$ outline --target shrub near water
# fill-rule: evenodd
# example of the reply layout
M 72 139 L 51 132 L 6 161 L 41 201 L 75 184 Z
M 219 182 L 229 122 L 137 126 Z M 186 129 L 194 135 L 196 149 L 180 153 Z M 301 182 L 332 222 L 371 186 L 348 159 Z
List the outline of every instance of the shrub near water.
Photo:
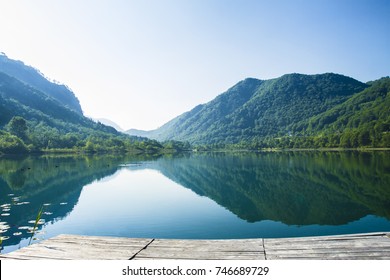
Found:
M 0 153 L 11 154 L 26 153 L 28 150 L 26 146 L 22 140 L 16 136 L 15 136 L 3 131 L 0 131 Z

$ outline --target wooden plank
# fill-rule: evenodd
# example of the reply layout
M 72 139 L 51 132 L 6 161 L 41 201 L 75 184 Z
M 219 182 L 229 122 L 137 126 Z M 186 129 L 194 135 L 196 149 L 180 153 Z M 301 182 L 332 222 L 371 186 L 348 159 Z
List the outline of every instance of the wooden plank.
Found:
M 372 242 L 368 241 L 362 242 L 358 241 L 352 242 L 345 241 L 347 242 L 333 242 L 319 243 L 321 242 L 313 243 L 301 243 L 297 244 L 297 243 L 292 244 L 286 243 L 280 243 L 276 244 L 268 243 L 265 239 L 264 246 L 265 250 L 269 251 L 275 249 L 301 249 L 308 248 L 312 249 L 317 248 L 330 248 L 328 249 L 337 248 L 347 248 L 351 249 L 356 248 L 360 248 L 381 247 L 386 248 L 390 246 L 390 242 L 380 242 L 373 240 Z
M 40 243 L 29 246 L 5 255 L 6 258 L 29 259 L 56 259 L 75 260 L 79 259 L 98 260 L 128 260 L 134 256 L 152 241 L 152 239 L 133 239 L 129 238 L 99 237 L 78 236 L 66 235 L 60 235 L 60 236 L 46 240 Z
M 180 260 L 178 259 L 187 260 L 265 260 L 264 253 L 253 253 L 253 254 L 246 252 L 230 252 L 204 251 L 196 251 L 198 252 L 190 251 L 180 251 L 180 252 L 168 250 L 160 251 L 161 252 L 155 251 L 146 250 L 141 252 L 133 259 L 136 260 Z
M 267 260 L 389 260 L 389 257 L 380 255 L 376 256 L 354 256 L 350 255 L 342 256 L 336 256 L 331 255 L 327 256 L 296 256 L 292 257 L 288 256 L 284 256 L 276 258 L 267 258 Z
M 354 235 L 334 236 L 316 237 L 300 238 L 278 239 L 264 239 L 264 245 L 267 259 L 352 259 L 390 259 L 390 239 L 386 233 L 377 233 L 373 234 L 364 234 Z
M 271 255 L 279 254 L 280 255 L 298 255 L 321 254 L 359 254 L 363 255 L 380 252 L 382 255 L 386 256 L 390 256 L 390 247 L 384 248 L 379 248 L 371 248 L 363 249 L 363 248 L 358 250 L 354 249 L 350 250 L 349 248 L 337 248 L 333 249 L 321 248 L 307 249 L 281 250 L 277 250 L 279 249 L 274 250 L 266 251 L 267 257 Z
M 366 234 L 295 238 L 267 239 L 204 240 L 188 240 L 128 238 L 64 235 L 58 236 L 4 255 L 0 255 L 0 259 L 4 260 L 9 259 L 82 259 L 123 260 L 128 259 L 141 260 L 170 259 L 233 260 L 240 259 L 244 260 L 283 259 L 318 259 L 322 260 L 333 259 L 390 259 L 390 233 L 371 233 Z
M 386 254 L 382 251 L 374 252 L 349 252 L 345 251 L 341 252 L 331 252 L 327 253 L 311 252 L 299 252 L 297 251 L 294 253 L 291 252 L 287 254 L 283 253 L 273 253 L 267 254 L 267 260 L 290 259 L 306 259 L 329 260 L 364 260 L 368 259 L 373 260 L 381 259 L 388 260 L 390 259 L 390 255 Z
M 265 258 L 262 239 L 247 239 L 225 240 L 183 240 L 157 239 L 146 248 L 147 249 L 141 251 L 134 259 L 136 260 L 145 259 L 202 259 L 206 260 L 215 259 L 223 259 L 232 260 L 236 259 L 249 260 L 253 259 L 264 260 Z
M 241 250 L 243 249 L 253 251 L 263 250 L 263 243 L 262 239 L 254 240 L 255 241 L 245 239 L 235 240 L 183 240 L 155 239 L 153 243 L 150 244 L 148 248 L 163 247 L 175 247 L 182 248 L 184 247 L 194 249 L 205 247 L 212 248 L 233 249 L 237 249 Z
M 389 238 L 390 234 L 388 233 L 379 232 L 379 233 L 358 234 L 342 235 L 324 236 L 306 237 L 284 238 L 270 238 L 264 239 L 269 243 L 274 242 L 278 243 L 279 242 L 283 243 L 298 242 L 306 242 L 311 241 L 315 242 L 320 241 L 324 241 L 345 240 L 357 240 L 355 239 L 361 240 L 366 239 L 370 240 L 374 238 Z
M 70 242 L 74 242 L 79 244 L 82 243 L 91 243 L 112 244 L 136 244 L 134 245 L 141 243 L 143 244 L 147 240 L 151 241 L 153 239 L 149 238 L 137 238 L 115 237 L 108 237 L 92 236 L 72 235 L 62 234 L 55 237 L 51 238 L 45 241 L 49 241 L 51 240 L 57 242 L 57 241 Z

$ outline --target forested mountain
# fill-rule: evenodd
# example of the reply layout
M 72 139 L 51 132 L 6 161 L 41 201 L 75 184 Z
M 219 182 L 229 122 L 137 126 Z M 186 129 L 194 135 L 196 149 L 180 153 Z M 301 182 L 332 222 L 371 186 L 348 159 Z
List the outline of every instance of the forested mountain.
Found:
M 260 149 L 269 148 L 380 147 L 390 147 L 390 78 L 386 77 L 369 83 L 363 83 L 349 77 L 332 73 L 314 75 L 290 74 L 271 80 L 261 80 L 250 78 L 241 81 L 208 103 L 199 105 L 153 131 L 129 130 L 130 136 L 120 133 L 112 127 L 85 117 L 76 96 L 65 86 L 48 81 L 38 70 L 0 54 L 0 153 L 14 153 L 52 149 L 69 149 L 93 152 L 100 151 L 117 151 L 121 152 L 135 149 L 154 152 L 166 148 L 173 150 L 189 149 L 189 142 L 201 148 L 239 148 Z M 161 145 L 156 140 L 166 142 Z
M 354 95 L 343 103 L 321 114 L 310 119 L 304 130 L 307 134 L 312 134 L 317 135 L 322 132 L 324 139 L 328 135 L 328 140 L 339 141 L 340 146 L 345 147 L 370 146 L 377 147 L 390 147 L 390 78 L 386 77 L 373 82 L 369 83 L 370 87 Z
M 387 78 L 367 84 L 342 75 L 330 73 L 316 75 L 288 74 L 276 79 L 267 80 L 245 79 L 234 86 L 208 103 L 196 106 L 194 109 L 179 116 L 154 131 L 143 131 L 131 130 L 127 133 L 148 137 L 162 141 L 173 139 L 181 141 L 189 141 L 194 144 L 206 144 L 216 146 L 228 144 L 257 148 L 276 147 L 307 147 L 328 146 L 328 142 L 324 141 L 324 137 L 319 144 L 319 139 L 326 134 L 340 133 L 338 141 L 334 141 L 333 146 L 340 146 L 340 136 L 349 128 L 356 127 L 358 119 L 360 126 L 367 127 L 382 118 L 381 124 L 388 122 L 388 107 L 384 101 L 388 96 Z M 388 132 L 388 127 L 382 125 L 376 132 L 381 134 Z M 359 118 L 363 110 L 368 117 Z M 375 106 L 372 110 L 368 112 L 370 106 Z M 373 144 L 367 142 L 362 145 L 368 145 Z M 337 121 L 334 126 L 330 124 Z
M 78 99 L 70 89 L 64 85 L 58 84 L 50 81 L 46 78 L 43 75 L 40 71 L 30 66 L 25 65 L 23 62 L 15 60 L 9 59 L 4 53 L 0 53 L 0 71 L 23 82 L 23 83 L 27 84 L 48 96 L 58 101 L 63 105 L 81 114 L 82 114 L 82 110 Z
M 89 153 L 100 152 L 157 152 L 165 147 L 154 140 L 130 136 L 120 133 L 112 127 L 83 116 L 81 108 L 75 95 L 65 87 L 49 82 L 33 68 L 25 65 L 21 62 L 9 60 L 6 56 L 0 54 L 0 154 L 39 152 L 46 150 L 80 151 Z
M 240 82 L 234 86 L 225 93 L 219 96 L 210 102 L 204 105 L 199 105 L 190 111 L 183 114 L 177 117 L 156 130 L 150 131 L 146 131 L 131 129 L 127 131 L 130 134 L 134 135 L 166 140 L 172 139 L 191 138 L 191 133 L 205 131 L 212 124 L 232 112 L 237 108 L 241 106 L 251 98 L 257 88 L 262 82 L 262 81 L 250 78 Z M 189 141 L 193 139 L 185 139 Z
M 43 121 L 52 126 L 60 127 L 66 131 L 70 131 L 73 124 L 80 125 L 92 128 L 96 124 L 91 120 L 87 119 L 80 114 L 66 107 L 57 100 L 51 97 L 31 86 L 22 82 L 19 80 L 4 73 L 0 72 L 0 108 L 1 112 L 0 119 L 0 125 L 2 126 L 6 124 L 11 120 L 13 116 L 20 116 L 32 121 Z M 115 132 L 112 128 L 110 132 Z

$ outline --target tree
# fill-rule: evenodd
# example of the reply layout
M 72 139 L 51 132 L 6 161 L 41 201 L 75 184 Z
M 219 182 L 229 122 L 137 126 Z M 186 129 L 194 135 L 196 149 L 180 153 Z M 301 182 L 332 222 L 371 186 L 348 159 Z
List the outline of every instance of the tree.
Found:
M 26 120 L 22 117 L 18 116 L 14 116 L 10 121 L 8 124 L 8 131 L 12 134 L 18 137 L 23 140 L 26 140 L 27 138 L 27 133 L 28 129 Z
M 4 132 L 0 130 L 0 155 L 1 153 L 8 154 L 15 154 L 26 153 L 28 150 L 26 146 L 23 141 L 16 136 L 14 135 L 9 134 L 8 132 Z
M 88 140 L 86 143 L 86 144 L 85 148 L 86 152 L 90 153 L 94 153 L 95 151 L 95 145 L 91 142 L 93 141 Z

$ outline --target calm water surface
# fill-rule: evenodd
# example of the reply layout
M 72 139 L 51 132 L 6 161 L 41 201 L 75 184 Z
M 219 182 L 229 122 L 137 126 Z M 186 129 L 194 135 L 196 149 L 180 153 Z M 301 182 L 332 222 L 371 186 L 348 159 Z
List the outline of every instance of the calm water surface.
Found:
M 0 189 L 2 254 L 25 246 L 29 243 L 31 235 L 27 227 L 32 227 L 40 208 L 44 205 L 43 221 L 31 242 L 35 243 L 62 233 L 71 234 L 136 237 L 210 239 L 273 237 L 284 237 L 390 231 L 390 152 L 272 152 L 268 153 L 226 153 L 192 154 L 154 158 L 139 157 L 81 156 L 47 156 L 20 158 L 0 158 Z

